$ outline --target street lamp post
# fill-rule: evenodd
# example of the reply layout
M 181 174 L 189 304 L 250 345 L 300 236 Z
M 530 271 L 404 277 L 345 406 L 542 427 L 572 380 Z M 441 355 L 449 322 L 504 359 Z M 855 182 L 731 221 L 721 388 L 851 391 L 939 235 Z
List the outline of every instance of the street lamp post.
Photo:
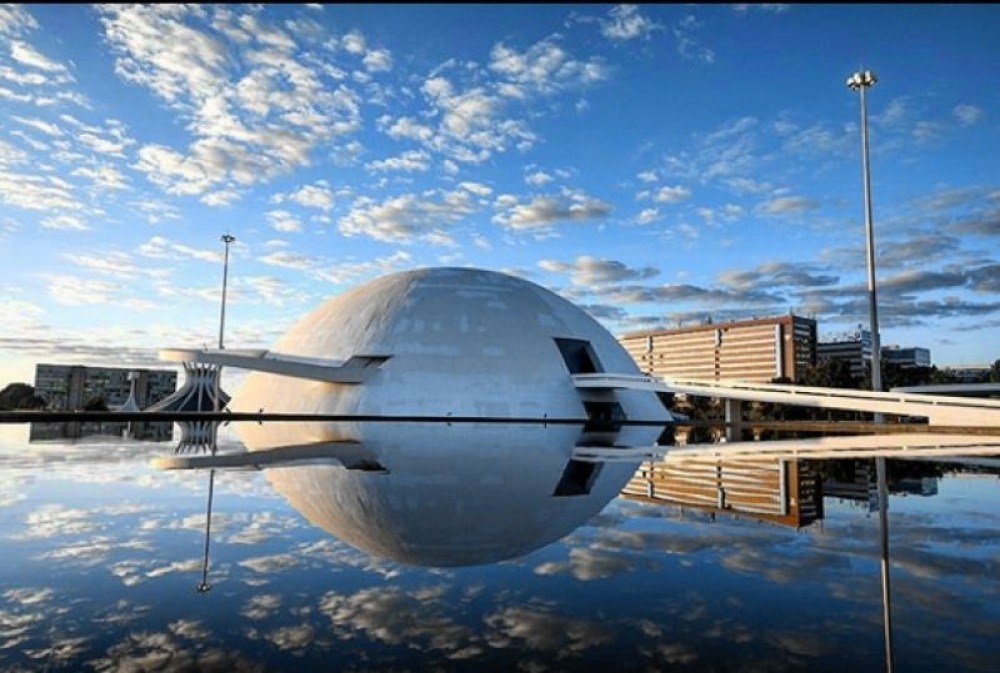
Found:
M 221 302 L 220 324 L 219 331 L 219 349 L 224 349 L 224 336 L 225 314 L 228 268 L 229 254 L 229 248 L 231 243 L 235 242 L 236 238 L 228 233 L 226 233 L 220 239 L 225 245 L 223 278 Z
M 230 244 L 234 242 L 236 238 L 227 232 L 220 239 L 225 245 L 220 317 L 218 346 L 220 350 L 224 349 L 224 339 L 225 317 L 228 272 L 229 252 Z M 219 412 L 219 407 L 221 376 L 222 369 L 220 364 L 216 372 L 215 385 L 215 390 L 214 411 Z
M 875 252 L 872 218 L 872 205 L 870 179 L 869 144 L 867 117 L 866 90 L 876 83 L 877 79 L 874 72 L 866 70 L 854 73 L 847 81 L 847 87 L 860 92 L 862 147 L 862 158 L 866 239 L 868 296 L 871 338 L 871 364 L 872 390 L 882 391 L 880 342 L 878 322 L 874 258 Z
M 872 390 L 882 391 L 881 364 L 881 353 L 878 321 L 874 258 L 875 249 L 873 232 L 866 94 L 867 89 L 874 85 L 877 80 L 875 73 L 868 70 L 855 72 L 847 80 L 847 87 L 860 93 L 862 148 L 862 156 L 867 263 L 868 296 L 870 320 Z M 889 561 L 887 469 L 885 457 L 877 457 L 875 461 L 879 506 L 882 601 L 886 669 L 888 673 L 893 673 L 894 667 L 892 636 L 890 575 Z M 875 413 L 875 422 L 882 421 L 882 414 Z

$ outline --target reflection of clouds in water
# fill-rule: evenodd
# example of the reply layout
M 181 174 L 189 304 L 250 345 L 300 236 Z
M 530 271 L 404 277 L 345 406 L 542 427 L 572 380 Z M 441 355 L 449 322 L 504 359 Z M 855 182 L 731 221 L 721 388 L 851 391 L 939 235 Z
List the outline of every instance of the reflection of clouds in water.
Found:
M 178 561 L 172 562 L 165 566 L 160 566 L 147 571 L 145 574 L 147 578 L 153 578 L 160 577 L 167 574 L 176 572 L 185 573 L 190 573 L 200 571 L 202 566 L 202 560 L 198 558 L 182 561 Z
M 172 630 L 168 632 L 147 632 L 131 633 L 108 649 L 104 656 L 85 662 L 98 673 L 130 671 L 141 671 L 145 673 L 187 671 L 204 671 L 261 672 L 265 670 L 264 665 L 251 662 L 239 653 L 216 648 L 206 648 L 203 644 L 191 640 L 183 634 Z
M 280 650 L 291 651 L 301 650 L 311 645 L 315 636 L 315 630 L 312 625 L 305 623 L 300 625 L 281 627 L 267 632 L 263 637 L 269 642 Z
M 301 527 L 301 520 L 293 516 L 282 516 L 270 511 L 250 513 L 249 518 L 245 515 L 238 517 L 234 517 L 234 523 L 245 524 L 241 529 L 228 536 L 223 537 L 224 542 L 232 544 L 257 544 Z
M 604 626 L 596 622 L 553 614 L 546 608 L 531 606 L 512 606 L 501 608 L 483 618 L 492 631 L 486 635 L 491 647 L 508 647 L 522 644 L 534 650 L 558 651 L 561 655 L 578 654 L 589 648 L 606 644 L 612 640 L 612 633 Z
M 687 665 L 696 662 L 699 658 L 697 653 L 690 647 L 682 643 L 670 642 L 672 643 L 657 643 L 649 654 L 655 660 L 664 662 L 673 665 Z
M 406 593 L 399 587 L 365 588 L 349 596 L 328 591 L 319 601 L 319 610 L 329 618 L 336 633 L 347 640 L 358 634 L 392 645 L 405 644 L 410 647 L 422 650 L 441 650 L 454 655 L 477 645 L 475 632 L 469 627 L 461 624 L 444 614 L 445 604 L 439 597 L 422 601 L 415 596 L 422 593 L 421 589 Z M 436 589 L 423 596 L 440 596 Z
M 150 542 L 143 540 L 131 540 L 125 541 L 108 536 L 95 536 L 94 538 L 78 543 L 55 548 L 38 556 L 39 559 L 70 561 L 80 565 L 89 566 L 95 566 L 105 561 L 112 552 L 127 550 L 153 551 L 153 547 Z
M 23 606 L 28 606 L 46 602 L 50 600 L 55 592 L 50 588 L 36 588 L 27 587 L 23 588 L 11 589 L 5 591 L 2 596 L 6 601 Z
M 152 606 L 134 604 L 124 599 L 119 599 L 114 605 L 104 609 L 99 609 L 92 619 L 95 624 L 110 625 L 125 625 L 136 621 L 146 616 L 152 608 Z
M 71 660 L 76 658 L 86 650 L 85 645 L 90 639 L 86 637 L 66 637 L 55 639 L 44 647 L 25 649 L 25 653 L 29 658 L 45 662 L 46 670 L 54 664 L 64 665 Z
M 617 574 L 636 571 L 640 566 L 650 568 L 650 561 L 629 556 L 588 548 L 577 547 L 570 549 L 567 562 L 549 562 L 541 564 L 535 568 L 534 573 L 541 575 L 550 575 L 568 572 L 577 580 L 586 581 L 605 579 Z
M 277 594 L 258 594 L 249 598 L 240 611 L 240 615 L 248 619 L 257 620 L 268 618 L 277 612 L 282 603 L 281 597 Z
M 258 573 L 271 573 L 292 568 L 299 566 L 302 562 L 298 557 L 290 553 L 284 553 L 250 558 L 239 561 L 238 565 L 249 569 Z

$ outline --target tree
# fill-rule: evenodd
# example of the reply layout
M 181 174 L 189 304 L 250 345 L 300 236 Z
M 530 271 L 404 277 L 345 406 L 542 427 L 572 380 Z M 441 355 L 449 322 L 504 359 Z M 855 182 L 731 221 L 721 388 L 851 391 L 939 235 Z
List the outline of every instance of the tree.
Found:
M 838 359 L 823 359 L 812 365 L 805 370 L 803 380 L 804 385 L 816 387 L 835 388 L 858 388 L 860 381 L 852 375 L 849 364 L 846 360 Z
M 46 401 L 42 398 L 35 394 L 34 388 L 30 385 L 25 383 L 13 383 L 0 390 L 0 410 L 38 409 L 46 407 Z
M 83 407 L 83 411 L 110 411 L 103 397 L 96 396 L 89 399 Z

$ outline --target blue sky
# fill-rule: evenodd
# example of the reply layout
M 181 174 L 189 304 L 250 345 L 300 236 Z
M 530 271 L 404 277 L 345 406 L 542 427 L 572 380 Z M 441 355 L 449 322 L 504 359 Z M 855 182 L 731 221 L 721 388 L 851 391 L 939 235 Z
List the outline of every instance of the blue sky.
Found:
M 36 361 L 151 365 L 160 346 L 213 345 L 217 332 L 224 232 L 233 233 L 226 345 L 267 347 L 299 317 L 329 297 L 387 272 L 437 265 L 468 265 L 515 273 L 552 289 L 585 307 L 615 333 L 656 326 L 793 312 L 817 317 L 821 334 L 836 335 L 867 321 L 858 98 L 844 82 L 862 64 L 880 77 L 868 96 L 882 343 L 928 347 L 937 366 L 993 362 L 1000 315 L 1000 104 L 1000 11 L 996 6 L 914 5 L 529 5 L 167 6 L 2 5 L 0 11 L 0 299 L 0 382 L 32 379 Z

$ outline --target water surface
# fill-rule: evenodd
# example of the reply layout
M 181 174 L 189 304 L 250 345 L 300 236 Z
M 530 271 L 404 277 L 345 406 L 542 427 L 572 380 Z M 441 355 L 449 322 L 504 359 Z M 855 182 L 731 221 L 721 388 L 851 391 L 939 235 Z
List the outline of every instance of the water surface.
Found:
M 405 565 L 365 554 L 312 525 L 273 488 L 263 472 L 218 472 L 214 475 L 209 557 L 205 565 L 205 530 L 209 472 L 170 472 L 150 467 L 151 458 L 173 454 L 173 443 L 97 436 L 28 442 L 28 426 L 0 426 L 0 670 L 276 670 L 511 670 L 884 671 L 878 516 L 868 485 L 821 498 L 821 516 L 804 526 L 780 524 L 752 515 L 619 497 L 569 536 L 526 555 L 491 565 L 439 569 Z M 898 671 L 995 671 L 1000 657 L 1000 483 L 996 458 L 967 461 L 890 461 L 889 517 L 895 664 Z M 811 466 L 828 475 L 854 475 L 864 466 L 852 462 Z M 222 449 L 239 449 L 238 440 L 224 432 Z M 204 577 L 211 589 L 197 591 Z

